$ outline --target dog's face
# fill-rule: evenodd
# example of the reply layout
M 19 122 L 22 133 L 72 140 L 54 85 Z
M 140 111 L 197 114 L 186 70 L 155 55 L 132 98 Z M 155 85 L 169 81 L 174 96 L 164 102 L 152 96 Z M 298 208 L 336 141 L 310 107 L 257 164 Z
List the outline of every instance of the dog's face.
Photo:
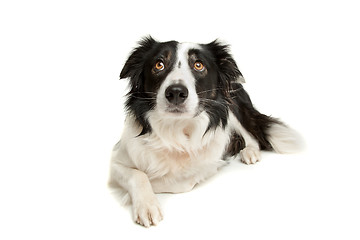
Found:
M 243 77 L 237 67 L 235 62 L 227 50 L 227 46 L 223 45 L 216 41 L 206 44 L 179 43 L 174 41 L 168 42 L 158 42 L 150 37 L 141 41 L 139 47 L 133 51 L 120 74 L 120 78 L 130 77 L 131 89 L 128 95 L 127 107 L 136 117 L 139 123 L 148 131 L 150 127 L 146 119 L 147 113 L 151 111 L 159 114 L 164 117 L 187 118 L 191 118 L 203 111 L 207 112 L 210 118 L 213 116 L 214 125 L 222 121 L 220 113 L 227 114 L 227 108 L 222 106 L 227 105 L 226 96 L 232 83 Z

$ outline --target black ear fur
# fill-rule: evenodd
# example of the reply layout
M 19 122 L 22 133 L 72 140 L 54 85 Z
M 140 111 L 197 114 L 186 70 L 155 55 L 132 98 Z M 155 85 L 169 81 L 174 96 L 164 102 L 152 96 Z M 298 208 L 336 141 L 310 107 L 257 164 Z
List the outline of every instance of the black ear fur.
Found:
M 216 40 L 206 45 L 205 46 L 211 51 L 215 58 L 218 68 L 219 66 L 220 79 L 226 82 L 228 83 L 226 84 L 231 84 L 231 82 L 236 82 L 240 80 L 241 78 L 240 82 L 244 82 L 243 80 L 243 76 L 238 68 L 236 63 L 235 61 L 229 52 L 229 45 L 224 44 L 219 41 L 220 40 Z
M 143 127 L 142 132 L 138 135 L 142 135 L 146 133 L 151 131 L 150 125 L 145 117 L 145 113 L 149 111 L 153 106 L 153 105 L 148 102 L 144 100 L 148 96 L 143 96 L 141 90 L 141 83 L 143 76 L 144 67 L 147 56 L 151 50 L 158 42 L 150 36 L 144 38 L 138 42 L 138 47 L 136 47 L 130 55 L 125 64 L 120 74 L 120 79 L 126 78 L 130 78 L 130 90 L 127 95 L 128 97 L 126 103 L 126 109 L 132 113 L 136 117 L 136 121 Z
M 127 60 L 120 74 L 120 79 L 126 78 L 130 78 L 132 87 L 136 87 L 138 84 L 141 78 L 143 72 L 144 66 L 144 60 L 146 55 L 149 51 L 157 42 L 156 40 L 155 40 L 150 36 L 144 38 L 138 42 L 138 47 L 135 48 Z

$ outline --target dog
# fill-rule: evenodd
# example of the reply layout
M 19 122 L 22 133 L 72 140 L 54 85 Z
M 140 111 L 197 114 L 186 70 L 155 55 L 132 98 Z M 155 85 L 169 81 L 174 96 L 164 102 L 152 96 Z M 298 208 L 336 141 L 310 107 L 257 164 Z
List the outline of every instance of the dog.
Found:
M 194 186 L 213 175 L 231 159 L 238 159 L 247 164 L 253 164 L 260 161 L 260 150 L 272 150 L 279 153 L 293 153 L 301 150 L 301 136 L 279 120 L 261 113 L 255 109 L 247 93 L 243 88 L 244 78 L 230 52 L 228 45 L 216 40 L 207 44 L 181 43 L 176 41 L 160 42 L 149 36 L 142 39 L 128 58 L 120 74 L 120 79 L 129 78 L 129 84 L 126 103 L 127 114 L 121 139 L 113 148 L 110 171 L 110 185 L 120 189 L 132 204 L 134 221 L 146 227 L 158 224 L 164 217 L 155 193 L 180 193 L 192 190 Z

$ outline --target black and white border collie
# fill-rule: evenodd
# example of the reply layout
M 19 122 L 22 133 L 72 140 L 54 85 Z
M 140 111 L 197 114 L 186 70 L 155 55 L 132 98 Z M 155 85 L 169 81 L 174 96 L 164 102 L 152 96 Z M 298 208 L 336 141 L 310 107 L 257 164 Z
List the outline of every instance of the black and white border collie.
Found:
M 260 160 L 260 150 L 273 150 L 279 153 L 291 153 L 300 150 L 300 138 L 298 134 L 277 119 L 262 114 L 254 108 L 250 99 L 243 87 L 244 79 L 229 51 L 228 46 L 216 40 L 208 44 L 179 43 L 175 41 L 159 42 L 148 36 L 141 41 L 131 54 L 121 72 L 120 78 L 128 78 L 131 82 L 126 102 L 127 114 L 121 140 L 114 146 L 111 164 L 110 185 L 117 186 L 132 203 L 134 220 L 145 227 L 157 224 L 164 218 L 155 193 L 178 193 L 190 191 L 195 185 L 213 175 L 230 159 L 238 159 L 247 164 L 253 164 Z

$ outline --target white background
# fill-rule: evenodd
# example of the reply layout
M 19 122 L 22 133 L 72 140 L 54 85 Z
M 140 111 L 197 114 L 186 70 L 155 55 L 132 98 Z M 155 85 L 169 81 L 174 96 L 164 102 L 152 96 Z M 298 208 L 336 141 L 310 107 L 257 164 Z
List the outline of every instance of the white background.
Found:
M 360 65 L 359 8 L 354 1 L 181 1 L 1 1 L 0 6 L 0 115 L 0 195 L 0 239 L 130 239 L 213 239 L 217 237 L 231 239 L 360 239 L 359 154 L 359 69 Z M 148 34 L 161 41 L 173 40 L 208 43 L 218 37 L 232 45 L 232 52 L 247 82 L 245 86 L 257 108 L 264 113 L 279 117 L 302 133 L 307 143 L 307 150 L 300 154 L 291 155 L 263 154 L 263 160 L 255 165 L 249 166 L 234 161 L 215 176 L 189 193 L 174 195 L 158 195 L 166 216 L 159 226 L 146 229 L 133 223 L 130 210 L 121 206 L 106 187 L 110 154 L 112 147 L 120 137 L 124 117 L 122 101 L 127 80 L 118 81 L 118 76 L 129 53 L 139 39 Z

